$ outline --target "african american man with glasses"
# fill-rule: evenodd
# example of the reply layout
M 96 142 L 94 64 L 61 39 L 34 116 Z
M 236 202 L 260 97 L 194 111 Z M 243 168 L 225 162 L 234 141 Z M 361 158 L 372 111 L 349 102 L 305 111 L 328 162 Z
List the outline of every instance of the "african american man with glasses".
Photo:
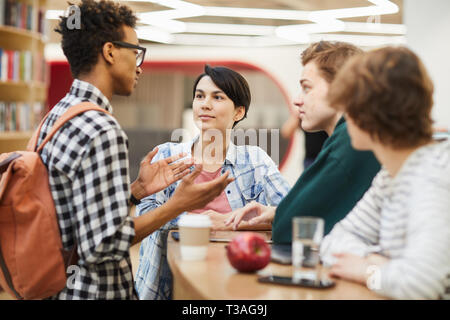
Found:
M 175 161 L 181 158 L 182 154 L 150 163 L 157 150 L 152 151 L 141 161 L 138 179 L 130 185 L 128 162 L 128 142 L 127 137 L 112 114 L 110 100 L 114 94 L 127 96 L 131 94 L 142 71 L 141 66 L 144 60 L 145 48 L 140 47 L 135 30 L 136 18 L 130 8 L 111 1 L 83 0 L 78 6 L 80 10 L 81 29 L 68 29 L 67 18 L 62 16 L 56 31 L 62 35 L 62 48 L 68 60 L 74 80 L 68 94 L 53 107 L 41 129 L 38 143 L 42 142 L 56 121 L 65 111 L 82 102 L 92 102 L 110 113 L 91 110 L 77 116 L 66 123 L 42 150 L 41 157 L 48 169 L 50 186 L 55 206 L 64 249 L 69 250 L 76 245 L 79 258 L 73 272 L 69 273 L 66 287 L 50 299 L 136 299 L 129 250 L 131 245 L 140 241 L 154 231 L 183 212 L 203 207 L 222 192 L 226 185 L 231 181 L 226 174 L 208 183 L 194 184 L 194 180 L 201 173 L 201 166 L 197 166 L 191 174 L 192 161 Z M 141 198 L 164 189 L 178 179 L 183 179 L 177 191 L 166 204 L 144 215 L 134 218 L 129 215 L 130 202 L 138 203 Z

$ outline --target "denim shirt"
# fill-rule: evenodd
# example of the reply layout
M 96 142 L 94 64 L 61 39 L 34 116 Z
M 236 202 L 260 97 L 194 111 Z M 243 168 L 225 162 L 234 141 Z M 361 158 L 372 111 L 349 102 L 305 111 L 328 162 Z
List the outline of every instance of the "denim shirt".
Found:
M 236 178 L 224 190 L 232 211 L 243 207 L 248 203 L 254 201 L 269 206 L 277 206 L 289 191 L 290 186 L 280 173 L 276 165 L 266 152 L 256 146 L 237 146 L 230 142 L 222 169 L 222 174 L 229 170 L 229 177 Z M 142 241 L 139 253 L 139 263 L 135 283 L 138 294 L 140 299 L 171 299 L 172 277 L 167 260 L 167 237 L 170 229 L 177 228 L 178 216 L 153 233 Z M 136 209 L 136 215 L 141 215 L 162 205 L 171 197 L 180 181 L 177 181 L 164 190 L 143 199 Z M 193 155 L 191 149 L 198 137 L 187 143 L 166 143 L 158 146 L 158 152 L 152 162 L 185 152 L 189 158 Z

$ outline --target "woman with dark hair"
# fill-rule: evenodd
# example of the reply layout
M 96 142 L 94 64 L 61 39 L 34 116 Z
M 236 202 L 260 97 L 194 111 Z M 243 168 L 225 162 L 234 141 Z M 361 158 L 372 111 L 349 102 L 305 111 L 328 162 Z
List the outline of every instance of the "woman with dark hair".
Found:
M 235 146 L 231 140 L 232 128 L 246 116 L 250 105 L 251 97 L 247 82 L 239 73 L 224 67 L 211 67 L 207 65 L 204 71 L 195 82 L 193 90 L 193 119 L 201 134 L 188 143 L 168 143 L 158 146 L 158 152 L 153 161 L 183 152 L 194 159 L 194 163 L 202 163 L 203 171 L 195 181 L 199 183 L 209 181 L 226 172 L 235 180 L 229 184 L 222 194 L 203 208 L 189 213 L 200 213 L 209 215 L 213 221 L 213 228 L 225 228 L 224 221 L 227 213 L 240 208 L 253 201 L 270 206 L 276 206 L 289 191 L 289 185 L 281 175 L 272 159 L 258 146 Z M 136 277 L 136 288 L 140 299 L 171 299 L 172 276 L 167 261 L 167 237 L 170 229 L 177 225 L 178 217 L 168 223 L 143 241 L 140 250 L 140 262 Z M 164 190 L 141 200 L 136 211 L 137 215 L 141 215 L 162 205 L 172 196 L 180 182 L 176 182 Z M 269 225 L 249 228 L 270 230 Z M 248 229 L 249 225 L 244 224 L 241 229 Z
M 339 72 L 329 91 L 330 104 L 346 113 L 349 134 L 354 148 L 360 150 L 371 150 L 383 167 L 374 179 L 371 187 L 347 216 L 337 224 L 323 242 L 321 248 L 321 256 L 325 263 L 331 265 L 331 275 L 363 284 L 382 295 L 400 299 L 436 299 L 448 297 L 450 283 L 450 141 L 439 142 L 432 139 L 432 124 L 431 111 L 433 103 L 433 85 L 420 59 L 409 49 L 402 47 L 388 47 L 369 52 L 354 58 Z

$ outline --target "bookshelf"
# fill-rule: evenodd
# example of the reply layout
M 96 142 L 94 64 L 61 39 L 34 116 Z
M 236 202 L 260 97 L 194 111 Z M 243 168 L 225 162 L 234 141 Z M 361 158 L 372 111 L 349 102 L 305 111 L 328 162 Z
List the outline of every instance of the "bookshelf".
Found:
M 47 97 L 47 71 L 44 57 L 45 41 L 45 16 L 46 0 L 0 0 L 0 153 L 24 149 L 35 128 L 41 119 Z

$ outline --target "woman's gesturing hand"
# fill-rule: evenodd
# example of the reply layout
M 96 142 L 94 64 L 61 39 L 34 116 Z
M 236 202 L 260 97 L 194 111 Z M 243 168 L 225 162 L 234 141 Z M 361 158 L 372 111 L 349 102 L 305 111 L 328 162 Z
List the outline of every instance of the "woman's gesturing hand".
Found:
M 271 224 L 274 218 L 275 214 L 275 207 L 268 207 L 256 202 L 251 202 L 242 208 L 236 210 L 232 212 L 229 218 L 225 221 L 225 225 L 228 226 L 232 225 L 234 230 L 236 231 L 241 221 L 248 221 L 248 225 Z

